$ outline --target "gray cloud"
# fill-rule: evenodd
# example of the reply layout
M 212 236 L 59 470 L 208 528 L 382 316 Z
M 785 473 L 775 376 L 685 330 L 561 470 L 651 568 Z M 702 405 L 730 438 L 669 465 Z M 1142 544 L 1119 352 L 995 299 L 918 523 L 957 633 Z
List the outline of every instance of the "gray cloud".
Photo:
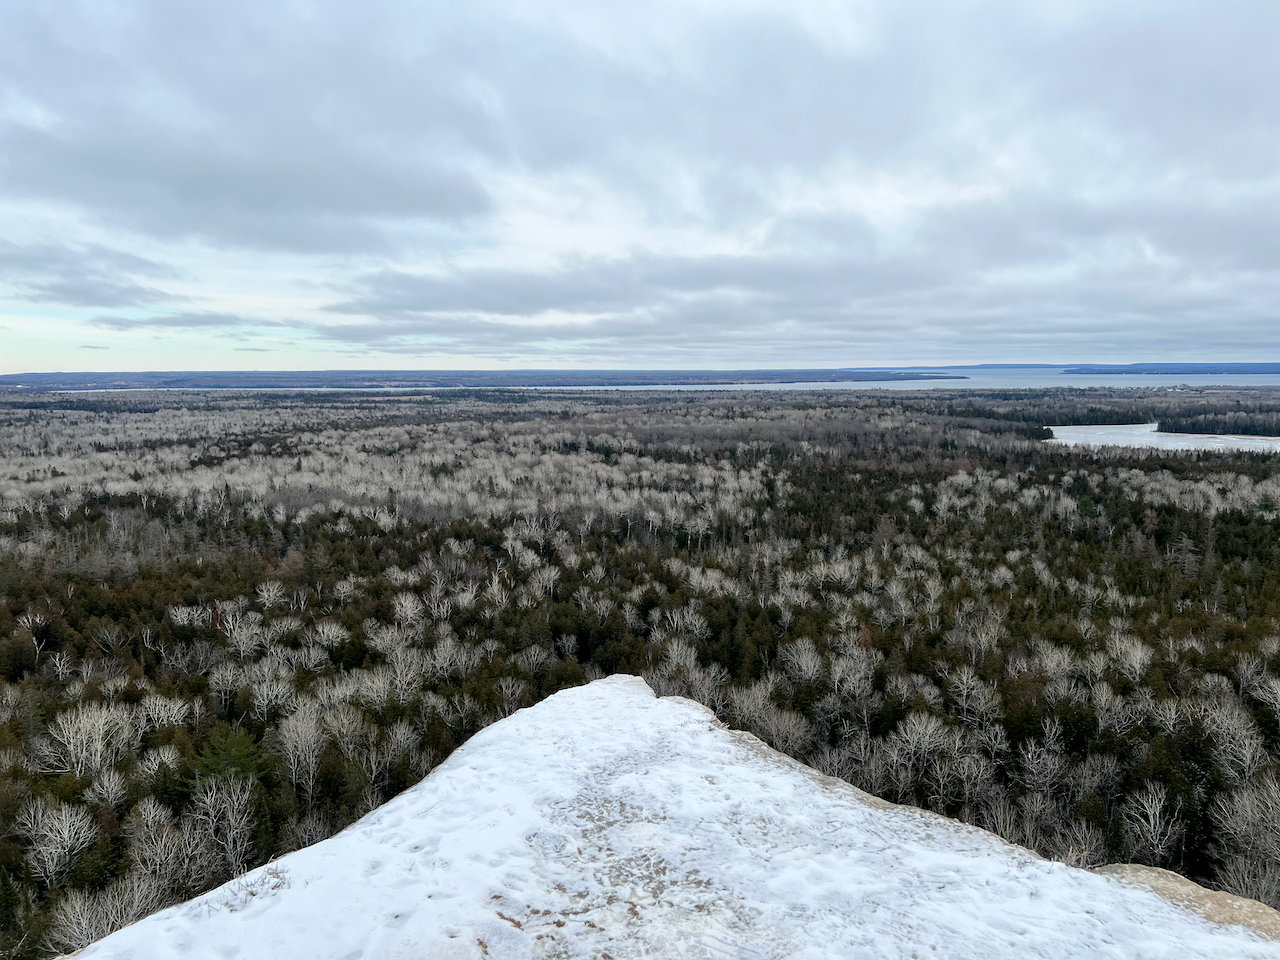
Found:
M 58 244 L 37 244 L 24 246 L 0 240 L 0 282 L 8 285 L 17 299 L 43 303 L 53 303 L 84 307 L 113 307 L 142 306 L 183 299 L 136 280 L 137 276 L 152 278 L 169 276 L 172 272 L 162 265 L 127 252 L 89 243 L 73 248 Z
M 454 127 L 477 109 L 459 93 L 448 62 L 433 68 L 430 41 L 406 63 L 398 57 L 383 58 L 400 38 L 371 29 L 367 18 L 354 16 L 272 17 L 251 3 L 232 4 L 223 15 L 193 8 L 183 11 L 129 4 L 65 19 L 35 8 L 10 9 L 4 20 L 10 79 L 52 122 L 9 123 L 1 166 L 12 197 L 70 202 L 102 220 L 161 238 L 197 236 L 213 243 L 305 251 L 380 249 L 387 244 L 380 225 L 387 220 L 454 220 L 485 211 L 487 195 L 458 154 L 468 138 Z M 407 115 L 398 114 L 388 101 L 417 101 Z M 400 25 L 415 32 L 425 24 Z
M 100 316 L 90 321 L 95 326 L 114 331 L 149 330 L 215 330 L 219 331 L 247 329 L 282 325 L 277 321 L 268 321 L 238 315 L 206 312 L 189 312 L 140 318 L 126 317 Z
M 68 11 L 26 3 L 0 13 L 0 211 L 45 209 L 81 225 L 85 235 L 0 250 L 0 275 L 13 299 L 131 311 L 88 321 L 99 329 L 238 336 L 287 330 L 316 349 L 406 357 L 443 354 L 650 366 L 919 360 L 1197 359 L 1208 345 L 1246 359 L 1280 348 L 1280 59 L 1274 55 L 1280 8 L 1234 0 L 1208 8 L 1188 0 L 1072 4 L 906 0 L 862 4 L 661 2 L 612 7 L 557 0 L 531 8 L 509 3 L 273 7 L 236 0 L 213 7 L 130 3 Z M 206 292 L 200 312 L 173 312 L 162 286 L 177 270 Z M 260 319 L 229 303 L 245 281 L 281 307 L 280 315 Z M 171 265 L 134 252 L 159 243 L 175 250 Z

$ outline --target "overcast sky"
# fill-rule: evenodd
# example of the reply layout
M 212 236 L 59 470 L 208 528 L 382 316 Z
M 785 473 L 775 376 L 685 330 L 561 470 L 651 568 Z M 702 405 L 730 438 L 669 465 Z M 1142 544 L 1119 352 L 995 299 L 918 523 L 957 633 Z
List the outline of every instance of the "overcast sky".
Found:
M 1054 0 L 699 0 L 467 2 L 10 2 L 0 5 L 0 370 L 854 366 L 916 363 L 1280 359 L 1280 5 L 1270 0 L 1058 2 Z

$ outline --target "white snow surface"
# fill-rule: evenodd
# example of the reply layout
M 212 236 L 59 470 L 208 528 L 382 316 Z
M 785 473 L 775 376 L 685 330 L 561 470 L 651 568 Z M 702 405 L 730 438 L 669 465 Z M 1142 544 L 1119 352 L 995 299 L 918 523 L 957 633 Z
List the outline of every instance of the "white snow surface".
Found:
M 1090 425 L 1051 426 L 1055 438 L 1047 442 L 1066 445 L 1095 447 L 1106 446 L 1149 447 L 1174 450 L 1243 451 L 1270 453 L 1280 451 L 1280 438 L 1257 436 L 1168 433 L 1157 432 L 1158 423 L 1115 425 L 1104 424 Z
M 605 957 L 776 958 L 1277 958 L 1280 946 L 1234 926 L 1217 926 L 1139 886 L 1042 860 L 981 830 L 910 808 L 884 805 L 720 725 L 704 707 L 678 698 L 657 698 L 639 678 L 616 676 L 562 692 L 480 732 L 423 781 L 329 840 L 294 853 L 193 901 L 156 914 L 84 950 L 82 960 L 237 958 L 328 960 Z

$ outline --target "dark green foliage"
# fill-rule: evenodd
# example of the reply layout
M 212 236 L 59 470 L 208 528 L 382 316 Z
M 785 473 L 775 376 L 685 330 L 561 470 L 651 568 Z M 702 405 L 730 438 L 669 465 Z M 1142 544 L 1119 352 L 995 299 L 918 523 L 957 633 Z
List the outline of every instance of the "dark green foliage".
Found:
M 198 755 L 190 760 L 188 765 L 190 779 L 194 781 L 204 777 L 217 777 L 236 772 L 256 782 L 261 781 L 274 764 L 245 729 L 234 729 L 225 724 L 219 724 L 208 739 Z

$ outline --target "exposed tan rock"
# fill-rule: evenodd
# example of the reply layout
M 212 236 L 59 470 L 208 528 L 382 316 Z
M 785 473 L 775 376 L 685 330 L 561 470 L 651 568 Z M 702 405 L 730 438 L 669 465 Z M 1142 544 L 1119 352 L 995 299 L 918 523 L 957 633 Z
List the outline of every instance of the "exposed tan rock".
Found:
M 1124 882 L 1145 887 L 1170 901 L 1183 906 L 1214 923 L 1243 926 L 1268 939 L 1280 941 L 1280 912 L 1257 901 L 1206 888 L 1180 875 L 1164 869 L 1134 864 L 1111 864 L 1096 868 L 1094 872 L 1117 878 Z

